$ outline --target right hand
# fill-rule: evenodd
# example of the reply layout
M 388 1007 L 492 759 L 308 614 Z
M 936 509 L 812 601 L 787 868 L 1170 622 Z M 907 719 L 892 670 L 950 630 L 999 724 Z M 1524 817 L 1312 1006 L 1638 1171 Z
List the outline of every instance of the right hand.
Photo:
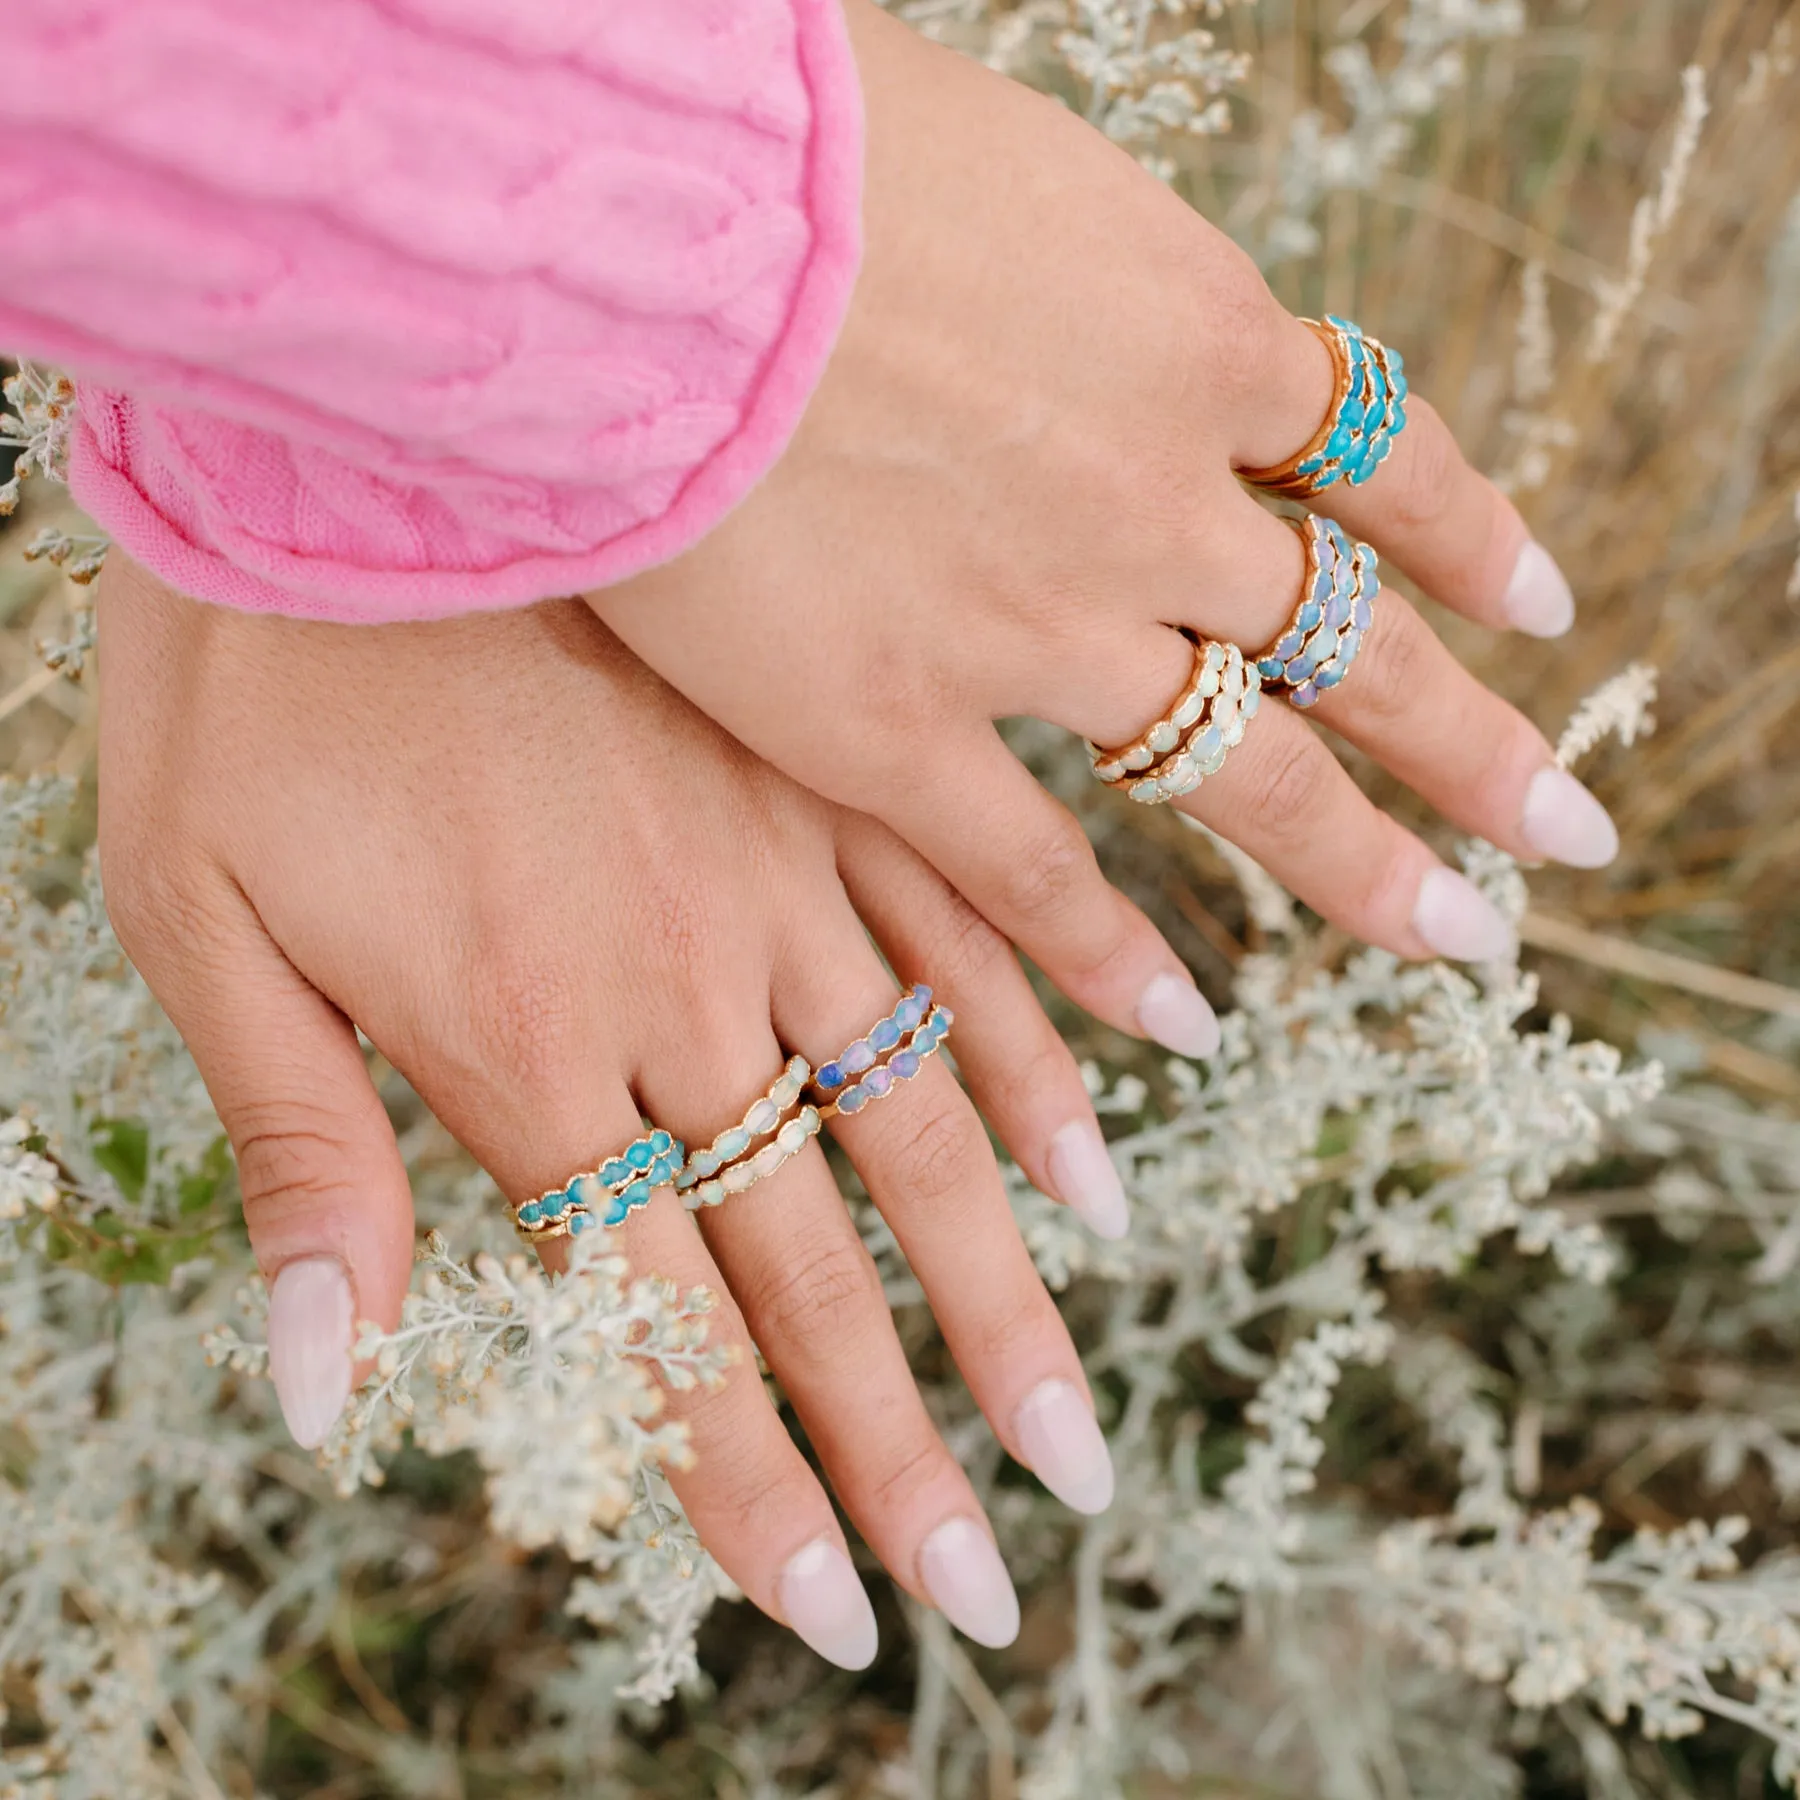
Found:
M 640 1107 L 695 1146 L 735 1123 L 796 1050 L 820 1065 L 893 1008 L 898 989 L 865 933 L 865 920 L 903 980 L 929 980 L 958 1012 L 954 1049 L 976 1099 L 1032 1178 L 1116 1235 L 1125 1205 L 1079 1073 L 1002 941 L 884 828 L 829 806 L 758 761 L 686 705 L 573 602 L 418 626 L 349 627 L 238 613 L 185 600 L 114 555 L 101 586 L 100 842 L 108 904 L 121 941 L 187 1040 L 236 1150 L 252 1244 L 271 1289 L 270 1356 L 285 1414 L 303 1445 L 325 1438 L 350 1391 L 353 1321 L 394 1327 L 409 1279 L 414 1228 L 406 1172 L 354 1035 L 359 1025 L 516 1203 L 566 1180 L 639 1135 Z M 783 1385 L 848 1513 L 899 1583 L 986 1644 L 1011 1638 L 1018 1610 L 979 1502 L 917 1394 L 876 1273 L 816 1142 L 758 1187 L 696 1217 L 666 1188 L 614 1235 L 635 1267 L 720 1294 L 712 1329 L 743 1351 L 721 1391 L 671 1398 L 690 1423 L 697 1463 L 674 1482 L 701 1539 L 750 1598 L 834 1660 L 859 1667 L 874 1654 L 876 1626 L 830 1502 L 769 1402 L 747 1346 L 754 1339 Z M 971 1390 L 1004 1446 L 1072 1504 L 1096 1511 L 1110 1498 L 1112 1474 L 1075 1350 L 1019 1236 L 981 1120 L 940 1057 L 892 1095 L 833 1126 L 916 1273 Z
M 685 556 L 588 598 L 623 640 L 744 743 L 828 797 L 883 819 L 1079 1003 L 1118 1028 L 1160 1036 L 1142 1003 L 1161 950 L 1147 922 L 1107 885 L 1077 824 L 1006 751 L 992 721 L 1029 714 L 1116 746 L 1151 724 L 1188 679 L 1191 631 L 1258 651 L 1278 635 L 1298 600 L 1303 558 L 1296 536 L 1237 481 L 1234 469 L 1273 465 L 1306 443 L 1329 408 L 1333 368 L 1321 342 L 1278 304 L 1246 256 L 1138 165 L 1064 108 L 924 39 L 863 0 L 847 0 L 868 118 L 864 264 L 839 343 L 786 454 L 744 503 Z M 1509 927 L 1476 889 L 1366 797 L 1299 714 L 1267 703 L 1223 769 L 1178 805 L 1244 847 L 1300 898 L 1352 933 L 1404 956 L 1494 957 L 1510 947 Z M 1383 593 L 1359 664 L 1316 712 L 1455 822 L 1520 856 L 1599 865 L 1617 849 L 1612 825 L 1531 724 L 1462 668 L 1408 603 Z M 1442 421 L 1422 400 L 1367 486 L 1331 488 L 1316 504 L 1471 620 L 1550 635 L 1570 624 L 1570 590 L 1509 501 L 1467 465 Z

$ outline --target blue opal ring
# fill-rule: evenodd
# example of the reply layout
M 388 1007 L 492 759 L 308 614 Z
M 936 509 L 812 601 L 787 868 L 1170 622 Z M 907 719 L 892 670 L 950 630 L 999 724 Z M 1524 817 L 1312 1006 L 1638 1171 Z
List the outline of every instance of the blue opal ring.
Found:
M 1351 540 L 1336 522 L 1311 514 L 1304 521 L 1291 521 L 1305 544 L 1306 567 L 1297 608 L 1279 637 L 1255 659 L 1255 666 L 1267 688 L 1283 695 L 1296 707 L 1307 708 L 1347 676 L 1372 624 L 1373 602 L 1379 590 L 1378 559 L 1371 546 Z
M 1402 357 L 1344 318 L 1328 314 L 1324 321 L 1301 320 L 1324 343 L 1332 358 L 1336 379 L 1333 402 L 1317 431 L 1294 455 L 1271 467 L 1239 470 L 1240 479 L 1260 489 L 1283 497 L 1305 500 L 1325 491 L 1340 479 L 1359 487 L 1387 457 L 1406 422 L 1407 385 Z
M 911 1080 L 946 1038 L 954 1016 L 948 1007 L 932 1003 L 930 987 L 913 987 L 891 1015 L 830 1063 L 822 1066 L 812 1092 L 822 1120 L 856 1113 L 866 1105 L 887 1096 L 897 1084 Z
M 793 1056 L 766 1092 L 750 1106 L 740 1123 L 722 1132 L 708 1148 L 693 1152 L 675 1183 L 684 1194 L 733 1165 L 748 1159 L 752 1144 L 781 1130 L 797 1107 L 801 1093 L 813 1071 L 804 1057 Z
M 1194 659 L 1188 682 L 1164 716 L 1128 745 L 1110 751 L 1086 745 L 1095 777 L 1143 804 L 1159 804 L 1192 792 L 1207 777 L 1217 773 L 1260 706 L 1261 675 L 1234 644 L 1202 639 L 1195 642 Z
M 518 1232 L 531 1241 L 579 1235 L 597 1223 L 612 1228 L 622 1224 L 630 1213 L 648 1204 L 656 1190 L 674 1184 L 685 1160 L 684 1146 L 668 1132 L 656 1128 L 592 1171 L 579 1174 L 563 1186 L 549 1191 L 509 1211 Z

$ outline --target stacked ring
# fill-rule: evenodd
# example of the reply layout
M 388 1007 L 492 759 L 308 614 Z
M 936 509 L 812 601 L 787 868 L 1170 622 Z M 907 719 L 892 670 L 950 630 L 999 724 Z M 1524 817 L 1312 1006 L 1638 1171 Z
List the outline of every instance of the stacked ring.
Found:
M 751 1105 L 741 1122 L 721 1133 L 708 1148 L 694 1153 L 675 1181 L 689 1210 L 720 1204 L 728 1195 L 740 1193 L 770 1175 L 818 1133 L 820 1122 L 816 1107 L 800 1105 L 801 1093 L 813 1072 L 805 1058 L 794 1055 L 765 1094 Z M 758 1149 L 751 1148 L 760 1138 L 771 1138 Z
M 1306 709 L 1347 676 L 1372 622 L 1372 604 L 1379 589 L 1377 553 L 1367 544 L 1352 541 L 1336 522 L 1313 515 L 1302 521 L 1291 521 L 1306 545 L 1306 570 L 1295 612 L 1281 634 L 1255 661 L 1255 668 L 1271 691 L 1283 693 L 1294 706 Z
M 813 1092 L 821 1119 L 854 1114 L 867 1104 L 888 1096 L 896 1084 L 911 1080 L 947 1037 L 955 1016 L 947 1006 L 930 1004 L 931 989 L 921 986 L 910 991 L 895 1013 L 850 1047 L 840 1057 L 822 1067 Z M 911 1021 L 891 1034 L 903 1018 Z
M 1090 764 L 1097 778 L 1143 804 L 1158 804 L 1194 791 L 1206 777 L 1216 773 L 1260 706 L 1262 676 L 1235 645 L 1204 639 L 1195 642 L 1193 667 L 1188 682 L 1167 713 L 1127 746 L 1107 752 L 1088 742 Z
M 521 1235 L 532 1241 L 579 1235 L 597 1222 L 611 1228 L 623 1223 L 632 1211 L 648 1204 L 656 1190 L 674 1183 L 685 1159 L 684 1146 L 667 1132 L 656 1128 L 592 1171 L 579 1174 L 566 1183 L 510 1210 L 510 1217 Z
M 1342 478 L 1352 486 L 1362 485 L 1387 456 L 1406 423 L 1407 385 L 1402 357 L 1344 318 L 1328 314 L 1324 321 L 1303 320 L 1331 353 L 1336 378 L 1333 404 L 1316 432 L 1296 454 L 1271 467 L 1238 471 L 1244 481 L 1269 493 L 1302 500 L 1321 493 Z

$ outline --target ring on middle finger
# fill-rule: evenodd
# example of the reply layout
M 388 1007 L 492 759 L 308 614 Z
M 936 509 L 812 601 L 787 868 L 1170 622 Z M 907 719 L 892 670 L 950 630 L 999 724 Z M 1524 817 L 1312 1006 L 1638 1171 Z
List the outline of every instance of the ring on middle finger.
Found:
M 811 1090 L 822 1118 L 849 1115 L 892 1092 L 896 1084 L 910 1080 L 945 1040 L 954 1018 L 949 1008 L 933 1003 L 932 988 L 920 983 L 907 991 L 892 1013 L 819 1070 Z
M 1283 694 L 1295 707 L 1307 708 L 1347 676 L 1372 622 L 1372 605 L 1379 588 L 1377 554 L 1369 545 L 1351 540 L 1335 521 L 1311 514 L 1303 520 L 1290 521 L 1305 544 L 1305 571 L 1296 608 L 1280 635 L 1255 660 L 1255 667 L 1270 691 Z
M 1165 714 L 1127 745 L 1110 751 L 1086 744 L 1094 776 L 1143 804 L 1158 804 L 1188 794 L 1219 769 L 1260 706 L 1261 675 L 1236 646 L 1222 641 L 1197 639 L 1189 681 Z
M 802 1103 L 802 1091 L 813 1073 L 805 1057 L 793 1056 L 767 1091 L 750 1106 L 740 1123 L 720 1133 L 710 1146 L 690 1154 L 675 1182 L 689 1211 L 720 1204 L 729 1196 L 744 1192 L 773 1173 L 818 1134 L 821 1122 L 818 1108 Z

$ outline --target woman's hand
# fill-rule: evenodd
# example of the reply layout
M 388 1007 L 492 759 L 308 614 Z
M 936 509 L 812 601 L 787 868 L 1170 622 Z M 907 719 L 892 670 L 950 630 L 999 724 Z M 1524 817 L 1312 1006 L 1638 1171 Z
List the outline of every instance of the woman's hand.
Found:
M 1116 746 L 1152 722 L 1187 680 L 1191 651 L 1178 626 L 1257 651 L 1278 635 L 1299 597 L 1303 555 L 1296 536 L 1238 483 L 1232 470 L 1273 465 L 1308 441 L 1330 404 L 1333 367 L 1319 339 L 1280 308 L 1247 258 L 1125 155 L 1055 104 L 849 0 L 868 113 L 865 265 L 840 344 L 789 451 L 749 500 L 688 556 L 589 599 L 625 641 L 742 741 L 820 792 L 890 824 L 1073 997 L 1121 1029 L 1154 1029 L 1139 1008 L 1159 950 L 1143 921 L 1106 885 L 1078 828 L 1005 750 L 990 722 L 1029 713 Z M 1492 956 L 1508 944 L 1506 925 L 1467 882 L 1365 799 L 1315 733 L 1285 705 L 1266 704 L 1222 771 L 1179 804 L 1244 847 L 1309 904 L 1363 938 L 1405 955 Z M 1385 592 L 1356 670 L 1316 708 L 1321 721 L 1373 754 L 1453 821 L 1518 854 L 1597 866 L 1617 848 L 1610 821 L 1524 718 L 1465 672 L 1405 601 Z M 1438 416 L 1417 402 L 1390 458 L 1363 488 L 1332 487 L 1319 505 L 1452 607 L 1486 624 L 1554 636 L 1572 620 L 1569 588 L 1508 501 L 1467 466 Z
M 929 980 L 958 1013 L 954 1046 L 974 1096 L 1027 1171 L 1110 1236 L 1124 1229 L 1124 1200 L 1076 1068 L 1000 939 L 884 828 L 824 804 L 746 752 L 674 694 L 574 602 L 435 625 L 350 628 L 234 613 L 186 601 L 115 558 L 102 587 L 101 847 L 109 906 L 122 941 L 189 1042 L 238 1155 L 250 1233 L 272 1291 L 269 1337 L 280 1400 L 301 1443 L 323 1440 L 348 1395 L 353 1321 L 395 1324 L 411 1266 L 413 1226 L 406 1175 L 352 1029 L 359 1025 L 517 1203 L 566 1180 L 639 1135 L 640 1111 L 697 1145 L 737 1121 L 794 1050 L 821 1064 L 892 1009 L 898 990 L 863 929 L 866 920 L 902 980 Z M 1017 1607 L 976 1497 L 922 1408 L 874 1272 L 816 1143 L 762 1184 L 693 1219 L 666 1189 L 617 1233 L 636 1266 L 721 1293 L 716 1330 L 759 1346 L 793 1402 L 848 1513 L 900 1583 L 987 1644 L 1011 1638 Z M 833 1127 L 908 1256 L 975 1396 L 1005 1446 L 1073 1506 L 1097 1511 L 1111 1496 L 1111 1471 L 1074 1349 L 1017 1233 L 980 1119 L 940 1058 L 907 1085 Z M 722 1391 L 684 1400 L 698 1462 L 676 1483 L 700 1536 L 749 1596 L 836 1662 L 860 1667 L 874 1654 L 875 1624 L 830 1505 L 743 1355 Z

